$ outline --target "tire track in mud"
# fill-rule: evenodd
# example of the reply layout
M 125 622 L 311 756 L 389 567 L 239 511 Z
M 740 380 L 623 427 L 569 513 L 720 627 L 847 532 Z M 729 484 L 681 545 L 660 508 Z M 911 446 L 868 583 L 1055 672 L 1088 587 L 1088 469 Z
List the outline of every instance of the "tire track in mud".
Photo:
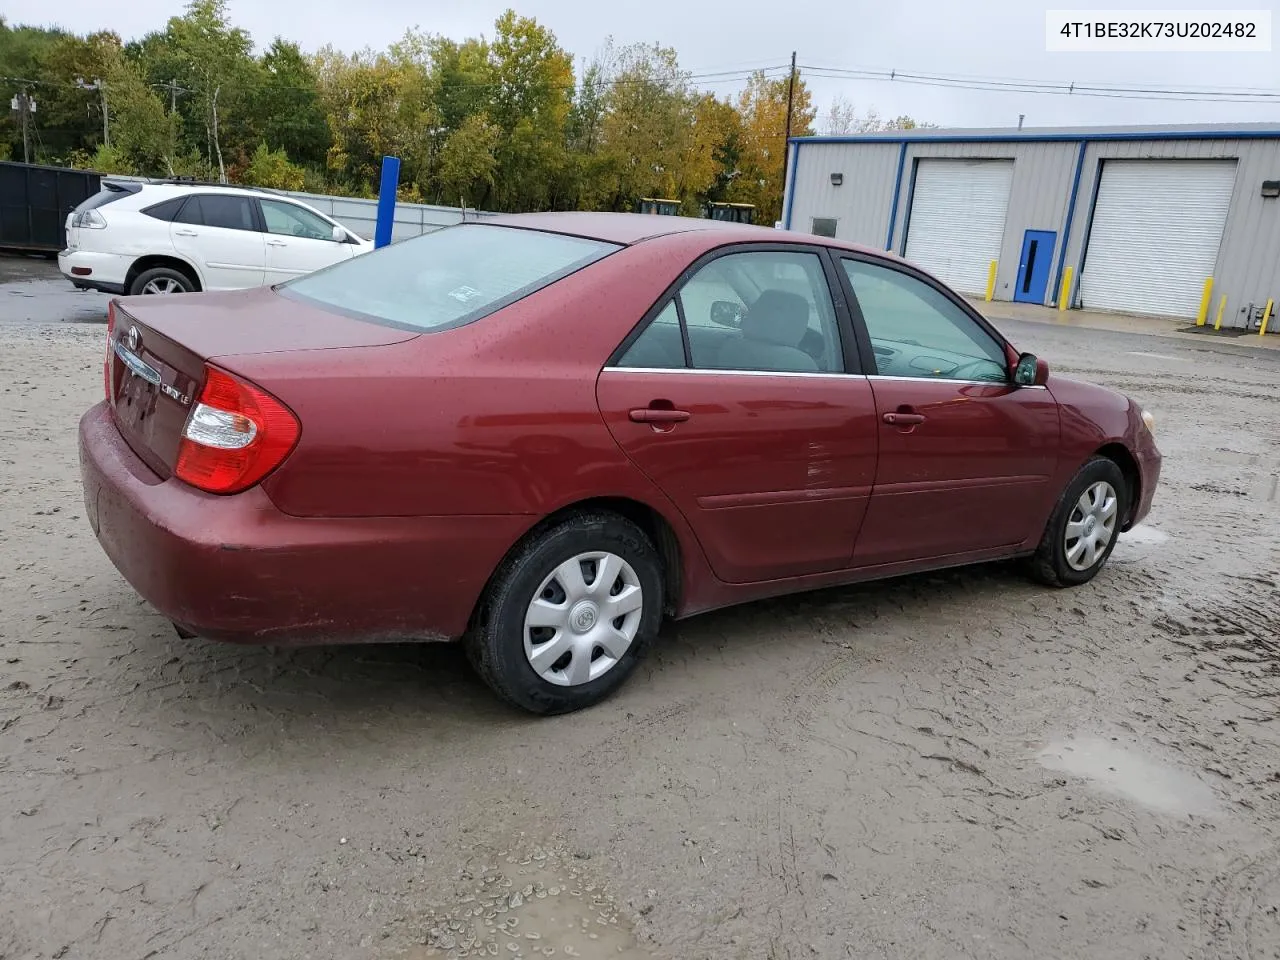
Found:
M 1203 960 L 1273 960 L 1280 955 L 1280 848 L 1274 848 L 1258 859 L 1238 859 L 1211 881 L 1210 890 L 1201 907 L 1200 918 L 1207 940 L 1202 952 Z

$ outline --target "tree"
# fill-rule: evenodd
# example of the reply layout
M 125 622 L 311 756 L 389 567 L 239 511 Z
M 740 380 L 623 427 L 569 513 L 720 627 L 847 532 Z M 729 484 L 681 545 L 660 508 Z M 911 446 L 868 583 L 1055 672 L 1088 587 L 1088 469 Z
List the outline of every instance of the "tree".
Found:
M 688 74 L 680 68 L 675 49 L 636 43 L 615 50 L 609 43 L 601 63 L 608 86 L 603 102 L 605 109 L 600 132 L 602 163 L 599 172 L 605 179 L 588 193 L 593 205 L 617 210 L 630 209 L 640 198 L 656 196 L 678 200 L 683 178 L 682 167 L 694 138 L 694 114 Z
M 780 217 L 784 186 L 783 172 L 786 143 L 786 120 L 788 96 L 788 77 L 770 79 L 762 72 L 757 72 L 749 79 L 747 87 L 739 96 L 738 109 L 744 128 L 742 152 L 742 178 L 734 185 L 735 200 L 756 204 L 758 222 L 773 223 Z M 794 77 L 794 103 L 791 132 L 793 136 L 811 136 L 816 112 L 812 106 L 811 94 L 797 71 Z
M 495 38 L 489 49 L 494 84 L 489 116 L 500 132 L 496 153 L 501 173 L 488 195 L 501 210 L 525 211 L 543 209 L 555 205 L 554 185 L 562 182 L 566 168 L 565 147 L 567 122 L 574 88 L 572 59 L 558 44 L 554 34 L 531 18 L 519 17 L 509 9 L 495 21 Z
M 304 168 L 291 162 L 288 155 L 283 149 L 271 150 L 265 141 L 260 143 L 254 152 L 241 178 L 244 183 L 274 189 L 300 191 L 304 189 L 306 180 Z
M 834 136 L 934 127 L 937 125 L 926 123 L 919 123 L 912 118 L 904 115 L 888 120 L 883 119 L 873 107 L 864 116 L 860 117 L 853 103 L 843 96 L 837 96 L 833 100 L 825 116 L 823 134 Z
M 324 166 L 332 136 L 319 91 L 318 79 L 313 66 L 295 43 L 277 37 L 261 58 L 262 84 L 252 98 L 254 125 L 268 148 L 287 151 L 292 159 L 317 168 Z
M 498 163 L 495 153 L 502 132 L 482 113 L 470 116 L 449 135 L 440 153 L 436 180 L 439 187 L 437 198 L 440 202 L 451 204 L 458 201 L 474 207 L 494 184 Z

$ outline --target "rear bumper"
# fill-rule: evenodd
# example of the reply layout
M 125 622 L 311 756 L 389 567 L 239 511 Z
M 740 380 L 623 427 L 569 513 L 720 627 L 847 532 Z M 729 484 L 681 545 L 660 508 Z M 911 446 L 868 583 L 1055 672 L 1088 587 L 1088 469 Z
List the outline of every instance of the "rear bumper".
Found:
M 58 256 L 59 269 L 68 280 L 80 289 L 90 289 L 115 294 L 125 294 L 125 279 L 134 258 L 127 256 L 68 249 L 63 249 Z
M 533 519 L 519 516 L 312 519 L 291 517 L 279 511 L 260 487 L 229 497 L 208 496 L 174 479 L 162 480 L 138 459 L 119 434 L 106 403 L 98 403 L 80 421 L 79 454 L 87 515 L 103 550 L 133 588 L 167 618 L 199 636 L 237 642 L 281 644 L 382 641 L 456 638 L 464 633 L 476 601 L 495 566 Z

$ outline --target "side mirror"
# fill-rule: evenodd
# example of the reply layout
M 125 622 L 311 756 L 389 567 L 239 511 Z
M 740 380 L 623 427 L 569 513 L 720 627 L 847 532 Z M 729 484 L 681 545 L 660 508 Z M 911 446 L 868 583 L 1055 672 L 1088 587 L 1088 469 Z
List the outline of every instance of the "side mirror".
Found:
M 1046 361 L 1040 359 L 1029 353 L 1022 353 L 1019 358 L 1013 373 L 1013 382 L 1019 386 L 1044 386 L 1047 382 L 1049 375 L 1049 367 Z
M 736 328 L 740 326 L 743 310 L 739 304 L 729 301 L 715 301 L 711 304 L 710 313 L 710 318 L 712 322 L 723 326 Z
M 349 237 L 346 230 L 343 227 L 335 225 L 332 229 L 331 239 L 335 242 L 340 243 L 345 243 L 349 242 Z

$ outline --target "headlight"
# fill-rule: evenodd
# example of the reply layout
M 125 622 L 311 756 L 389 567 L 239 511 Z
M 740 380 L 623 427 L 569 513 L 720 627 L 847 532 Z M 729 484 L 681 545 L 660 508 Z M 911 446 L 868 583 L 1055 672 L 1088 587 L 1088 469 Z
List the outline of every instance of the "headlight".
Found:
M 1154 427 L 1155 417 L 1149 412 L 1143 409 L 1141 416 L 1144 424 L 1150 433 L 1154 433 Z

